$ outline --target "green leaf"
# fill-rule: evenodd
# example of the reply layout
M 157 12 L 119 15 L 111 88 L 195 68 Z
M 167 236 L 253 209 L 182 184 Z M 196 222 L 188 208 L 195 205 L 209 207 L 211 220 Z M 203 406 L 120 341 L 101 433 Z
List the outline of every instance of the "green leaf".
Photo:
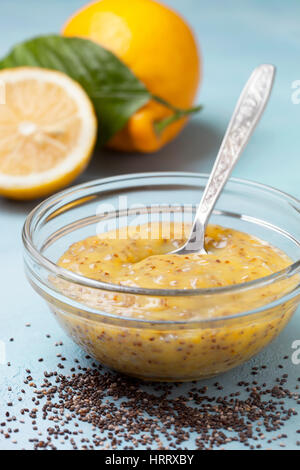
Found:
M 143 83 L 135 77 L 128 67 L 124 64 L 112 53 L 95 43 L 86 39 L 61 37 L 56 35 L 38 37 L 17 45 L 12 50 L 0 63 L 0 69 L 22 66 L 34 66 L 57 70 L 65 73 L 81 84 L 93 102 L 99 122 L 99 132 L 100 144 L 104 144 L 117 132 L 124 127 L 130 117 L 151 99 L 151 95 Z
M 159 135 L 171 124 L 184 117 L 186 117 L 189 115 L 195 114 L 202 110 L 204 106 L 198 105 L 200 106 L 193 107 L 186 110 L 174 110 L 174 114 L 167 117 L 159 121 L 155 122 L 154 127 L 157 134 Z
M 154 123 L 155 132 L 156 132 L 158 136 L 171 124 L 184 117 L 186 117 L 189 115 L 195 114 L 202 110 L 204 106 L 200 105 L 186 109 L 181 109 L 174 106 L 166 101 L 162 98 L 152 94 L 152 99 L 161 104 L 172 110 L 174 114 Z

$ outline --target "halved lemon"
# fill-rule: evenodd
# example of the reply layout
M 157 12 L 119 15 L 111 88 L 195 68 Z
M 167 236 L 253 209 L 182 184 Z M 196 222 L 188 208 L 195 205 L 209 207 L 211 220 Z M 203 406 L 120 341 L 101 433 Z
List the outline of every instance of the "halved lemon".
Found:
M 16 199 L 29 199 L 47 195 L 67 185 L 79 175 L 85 168 L 89 161 L 96 141 L 97 129 L 97 122 L 92 103 L 86 93 L 80 85 L 63 73 L 51 70 L 33 67 L 20 67 L 13 69 L 7 69 L 0 72 L 0 194 Z

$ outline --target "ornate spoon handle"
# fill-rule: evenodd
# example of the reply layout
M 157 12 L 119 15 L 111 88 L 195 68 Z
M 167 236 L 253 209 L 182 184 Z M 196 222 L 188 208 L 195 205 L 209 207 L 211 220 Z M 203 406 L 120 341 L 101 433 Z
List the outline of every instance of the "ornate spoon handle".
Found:
M 259 66 L 254 70 L 245 86 L 239 99 L 230 122 L 223 140 L 212 171 L 197 211 L 192 230 L 189 239 L 185 245 L 177 251 L 178 254 L 189 252 L 201 252 L 205 253 L 204 246 L 204 240 L 205 230 L 208 220 L 224 186 L 255 128 L 263 112 L 269 97 L 273 84 L 275 72 L 275 67 L 271 65 L 265 64 Z

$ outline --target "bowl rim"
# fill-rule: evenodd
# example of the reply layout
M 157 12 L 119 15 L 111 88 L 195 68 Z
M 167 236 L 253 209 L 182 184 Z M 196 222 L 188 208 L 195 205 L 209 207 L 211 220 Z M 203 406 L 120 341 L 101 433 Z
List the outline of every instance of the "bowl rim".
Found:
M 81 286 L 113 292 L 146 296 L 165 297 L 174 297 L 208 295 L 215 295 L 247 290 L 257 287 L 262 287 L 270 284 L 290 277 L 300 272 L 300 258 L 284 269 L 267 276 L 243 283 L 221 287 L 193 289 L 152 289 L 137 287 L 130 287 L 91 279 L 68 270 L 59 266 L 41 253 L 36 247 L 31 236 L 31 224 L 36 216 L 39 220 L 47 210 L 50 207 L 57 201 L 62 201 L 64 197 L 93 187 L 107 184 L 119 181 L 129 181 L 134 179 L 164 177 L 174 177 L 207 178 L 210 176 L 205 173 L 189 172 L 151 172 L 147 173 L 133 173 L 98 179 L 72 186 L 51 196 L 40 203 L 30 212 L 25 221 L 22 232 L 22 239 L 24 248 L 37 263 L 42 266 L 56 276 L 66 281 L 74 283 Z M 245 179 L 232 177 L 228 181 L 235 183 L 258 188 L 277 195 L 295 204 L 300 205 L 300 200 L 293 196 L 285 192 L 271 186 Z M 296 291 L 300 286 L 300 282 L 295 289 Z M 300 240 L 294 240 L 300 244 Z

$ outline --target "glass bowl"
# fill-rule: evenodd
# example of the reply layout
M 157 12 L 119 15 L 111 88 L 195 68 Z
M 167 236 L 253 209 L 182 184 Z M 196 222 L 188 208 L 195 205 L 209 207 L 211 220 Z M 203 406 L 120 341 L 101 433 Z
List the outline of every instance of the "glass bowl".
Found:
M 59 322 L 76 343 L 102 364 L 120 372 L 147 380 L 168 381 L 189 381 L 213 376 L 226 371 L 248 360 L 274 339 L 283 329 L 297 308 L 300 298 L 300 243 L 299 239 L 300 201 L 273 188 L 240 179 L 230 179 L 209 222 L 246 232 L 265 240 L 289 255 L 293 262 L 288 268 L 263 278 L 235 286 L 190 290 L 133 288 L 96 281 L 66 270 L 55 263 L 71 244 L 92 235 L 126 225 L 138 225 L 147 221 L 178 221 L 191 222 L 209 176 L 201 174 L 172 172 L 126 175 L 98 180 L 67 189 L 44 201 L 28 215 L 23 231 L 25 269 L 31 285 L 46 301 Z

